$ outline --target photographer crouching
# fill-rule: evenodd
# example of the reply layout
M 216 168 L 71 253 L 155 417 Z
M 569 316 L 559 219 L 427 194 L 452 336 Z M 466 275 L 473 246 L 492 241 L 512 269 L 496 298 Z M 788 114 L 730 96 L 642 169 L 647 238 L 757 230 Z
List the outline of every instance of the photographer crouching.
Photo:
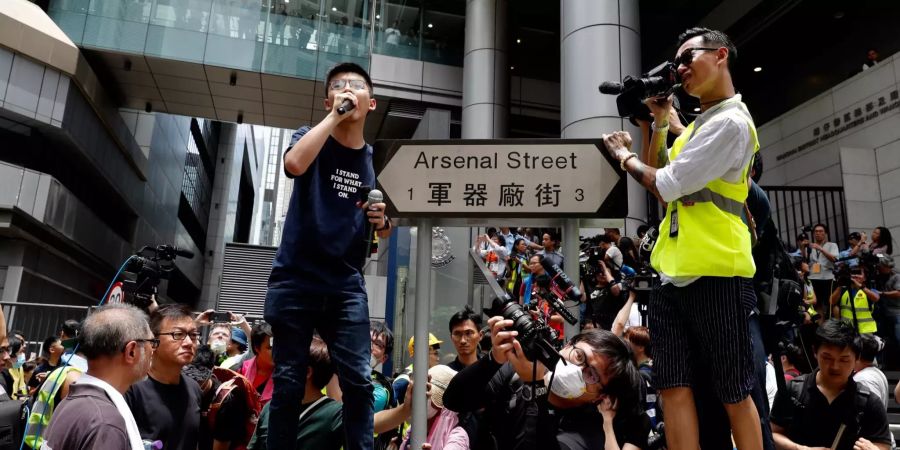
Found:
M 598 448 L 646 449 L 650 423 L 640 404 L 641 379 L 633 360 L 632 351 L 622 339 L 605 330 L 589 330 L 576 335 L 559 353 L 538 351 L 537 347 L 549 347 L 549 343 L 540 341 L 545 324 L 535 321 L 514 302 L 504 304 L 504 315 L 490 318 L 492 350 L 472 365 L 459 372 L 449 384 L 444 397 L 445 407 L 456 412 L 475 411 L 483 407 L 499 449 L 575 449 Z
M 628 133 L 619 131 L 603 137 L 607 150 L 624 169 L 667 206 L 658 241 L 651 255 L 651 264 L 659 272 L 662 285 L 651 294 L 649 325 L 655 348 L 654 380 L 663 402 L 668 447 L 672 449 L 695 449 L 699 447 L 698 422 L 691 385 L 695 380 L 694 367 L 698 360 L 708 361 L 709 373 L 716 396 L 724 404 L 738 449 L 760 449 L 762 445 L 759 415 L 749 395 L 756 380 L 752 358 L 748 318 L 756 303 L 752 279 L 755 269 L 751 253 L 751 236 L 741 217 L 748 194 L 750 163 L 759 146 L 754 122 L 733 85 L 731 72 L 736 56 L 736 49 L 724 32 L 694 27 L 681 35 L 675 62 L 684 91 L 700 100 L 702 113 L 680 135 L 667 152 L 665 147 L 672 102 L 672 95 L 647 101 L 654 118 L 649 148 L 644 151 L 646 165 L 630 149 L 632 142 Z M 663 161 L 655 161 L 661 153 Z

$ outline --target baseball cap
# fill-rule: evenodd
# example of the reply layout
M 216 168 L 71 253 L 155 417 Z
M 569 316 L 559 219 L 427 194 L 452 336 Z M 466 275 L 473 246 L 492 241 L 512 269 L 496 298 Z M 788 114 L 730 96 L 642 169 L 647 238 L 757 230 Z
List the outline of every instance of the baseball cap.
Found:
M 231 340 L 242 346 L 247 347 L 247 338 L 245 332 L 241 329 L 237 327 L 233 327 L 231 331 Z
M 450 382 L 457 372 L 445 365 L 436 365 L 428 370 L 428 375 L 430 376 L 431 390 L 431 400 L 437 408 L 444 408 L 443 396 Z
M 431 333 L 429 333 L 429 342 L 428 346 L 431 347 L 431 346 L 443 343 L 444 342 L 440 340 L 435 336 Z M 408 344 L 408 352 L 411 357 L 414 356 L 414 337 L 411 337 Z

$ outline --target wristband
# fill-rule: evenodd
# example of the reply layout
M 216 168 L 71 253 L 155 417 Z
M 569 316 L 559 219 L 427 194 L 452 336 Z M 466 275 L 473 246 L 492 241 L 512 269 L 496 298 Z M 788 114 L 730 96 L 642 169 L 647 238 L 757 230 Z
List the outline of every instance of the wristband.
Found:
M 390 229 L 392 226 L 389 217 L 385 215 L 383 216 L 384 220 L 384 226 L 379 228 L 376 228 L 375 231 L 384 231 Z
M 637 156 L 637 154 L 635 153 L 630 153 L 629 155 L 624 158 L 620 161 L 620 166 L 621 170 L 626 171 L 625 165 L 628 160 L 632 158 Z
M 665 125 L 658 128 L 657 129 L 656 124 L 655 122 L 651 122 L 651 128 L 654 133 L 660 133 L 667 132 L 669 128 L 669 126 L 668 121 Z

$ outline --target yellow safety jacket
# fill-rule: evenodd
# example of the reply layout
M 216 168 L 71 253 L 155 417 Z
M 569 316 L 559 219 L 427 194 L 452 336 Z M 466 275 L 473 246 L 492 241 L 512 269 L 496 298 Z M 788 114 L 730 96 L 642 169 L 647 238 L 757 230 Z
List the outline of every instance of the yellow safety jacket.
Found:
M 43 442 L 43 436 L 52 417 L 56 406 L 55 402 L 57 394 L 65 382 L 69 373 L 73 371 L 80 373 L 82 372 L 77 368 L 72 366 L 64 366 L 56 369 L 49 373 L 41 386 L 27 421 L 24 439 L 26 444 L 34 449 L 40 448 Z
M 841 296 L 840 307 L 841 317 L 849 321 L 855 325 L 859 333 L 875 333 L 877 330 L 877 325 L 872 315 L 872 311 L 867 297 L 863 289 L 858 289 L 854 295 L 852 305 L 850 299 L 849 290 L 845 290 Z
M 734 183 L 718 178 L 711 181 L 702 189 L 668 203 L 666 215 L 660 226 L 659 238 L 651 254 L 651 263 L 654 268 L 670 277 L 697 277 L 706 276 L 751 278 L 756 271 L 751 252 L 751 237 L 747 226 L 742 220 L 743 206 L 749 191 L 748 176 L 750 164 L 744 168 L 740 182 Z M 722 114 L 733 115 L 747 121 L 755 153 L 759 148 L 756 128 L 743 103 L 734 99 L 722 102 L 713 114 L 703 119 L 702 123 L 692 122 L 676 140 L 669 152 L 669 161 L 675 161 L 683 148 L 701 126 L 712 117 Z M 720 148 L 709 151 L 732 151 Z

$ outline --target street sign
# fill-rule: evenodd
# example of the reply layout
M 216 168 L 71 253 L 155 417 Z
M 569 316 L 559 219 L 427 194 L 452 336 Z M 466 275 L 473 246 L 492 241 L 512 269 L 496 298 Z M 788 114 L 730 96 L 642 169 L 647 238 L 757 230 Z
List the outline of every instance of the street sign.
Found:
M 627 214 L 627 190 L 624 174 L 612 158 L 603 151 L 603 140 L 577 139 L 550 139 L 526 140 L 504 139 L 500 140 L 411 140 L 379 141 L 375 143 L 374 161 L 378 183 L 385 194 L 389 215 L 396 217 L 502 217 L 518 218 L 539 217 L 577 217 L 624 218 Z
M 106 301 L 107 304 L 115 304 L 124 302 L 124 293 L 123 286 L 124 286 L 122 282 L 116 282 L 112 287 Z

